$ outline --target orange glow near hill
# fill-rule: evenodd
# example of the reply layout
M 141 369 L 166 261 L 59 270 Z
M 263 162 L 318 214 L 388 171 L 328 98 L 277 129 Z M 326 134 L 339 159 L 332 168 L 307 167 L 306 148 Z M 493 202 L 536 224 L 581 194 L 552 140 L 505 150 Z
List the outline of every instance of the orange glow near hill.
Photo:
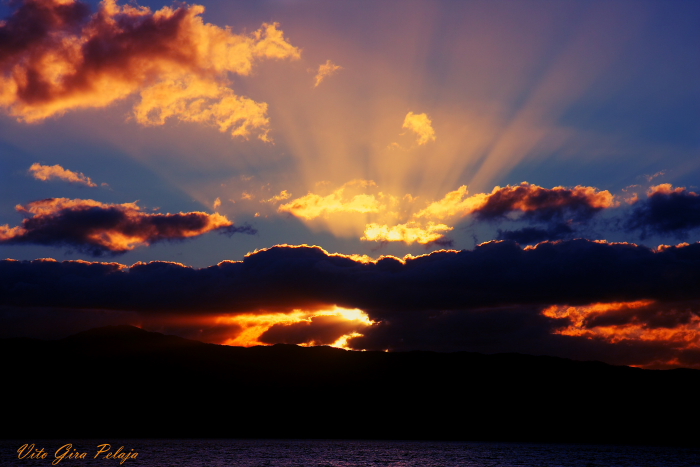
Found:
M 661 303 L 651 300 L 641 300 L 629 302 L 595 303 L 590 305 L 580 306 L 557 305 L 546 308 L 542 313 L 549 318 L 569 318 L 571 325 L 557 331 L 558 335 L 577 336 L 593 339 L 601 339 L 614 344 L 622 342 L 639 342 L 656 343 L 680 350 L 693 350 L 700 349 L 700 318 L 692 303 Z M 662 362 L 667 366 L 678 365 L 677 361 Z
M 225 345 L 249 347 L 259 345 L 268 345 L 268 343 L 260 340 L 261 336 L 275 325 L 289 325 L 307 323 L 311 325 L 314 318 L 325 317 L 333 317 L 354 330 L 349 333 L 339 335 L 330 343 L 325 343 L 321 340 L 313 339 L 297 344 L 302 346 L 329 345 L 335 347 L 348 349 L 347 342 L 350 338 L 363 336 L 357 331 L 375 324 L 369 318 L 366 313 L 358 309 L 348 309 L 335 306 L 333 308 L 314 311 L 294 310 L 288 313 L 243 314 L 232 316 L 219 316 L 214 323 L 221 325 L 235 326 L 241 329 L 237 335 L 226 340 L 223 344 Z

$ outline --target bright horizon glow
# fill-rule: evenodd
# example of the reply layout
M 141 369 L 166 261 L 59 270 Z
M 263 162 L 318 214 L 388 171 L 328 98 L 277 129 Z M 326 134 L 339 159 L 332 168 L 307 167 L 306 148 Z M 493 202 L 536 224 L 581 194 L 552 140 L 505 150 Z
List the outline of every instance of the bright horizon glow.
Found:
M 250 347 L 260 345 L 271 345 L 258 341 L 262 334 L 275 325 L 286 325 L 306 322 L 311 323 L 313 318 L 321 316 L 331 316 L 341 318 L 349 323 L 355 322 L 359 328 L 375 325 L 374 321 L 370 320 L 366 313 L 359 309 L 350 309 L 334 306 L 332 308 L 313 311 L 294 310 L 288 313 L 239 314 L 231 316 L 220 316 L 215 319 L 216 326 L 222 324 L 239 326 L 243 329 L 235 337 L 229 338 L 223 342 L 224 345 Z M 350 338 L 363 336 L 359 333 L 355 331 L 348 334 L 343 334 L 329 344 L 320 344 L 313 340 L 298 344 L 302 346 L 328 345 L 334 347 L 348 349 L 347 342 Z

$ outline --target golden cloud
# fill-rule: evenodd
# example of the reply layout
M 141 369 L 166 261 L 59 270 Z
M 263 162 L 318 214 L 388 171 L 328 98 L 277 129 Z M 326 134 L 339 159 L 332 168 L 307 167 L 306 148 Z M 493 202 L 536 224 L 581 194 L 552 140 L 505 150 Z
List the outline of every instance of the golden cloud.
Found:
M 88 177 L 81 173 L 71 171 L 64 168 L 57 164 L 52 166 L 41 165 L 40 163 L 33 163 L 28 172 L 37 180 L 45 181 L 57 179 L 73 183 L 77 183 L 92 187 L 97 187 L 97 185 Z
M 283 201 L 289 199 L 293 195 L 286 190 L 282 190 L 279 194 L 260 202 L 271 203 L 275 203 Z
M 365 229 L 364 236 L 360 239 L 365 241 L 394 242 L 403 242 L 409 244 L 415 243 L 426 244 L 438 241 L 444 237 L 443 233 L 454 229 L 444 224 L 436 224 L 430 221 L 425 227 L 415 222 L 408 223 L 391 226 L 374 223 L 368 224 Z
M 347 192 L 349 187 L 367 187 L 375 184 L 370 181 L 355 180 L 345 184 L 327 196 L 322 196 L 311 193 L 296 199 L 289 203 L 279 206 L 278 211 L 290 213 L 297 217 L 308 220 L 326 216 L 330 214 L 347 213 L 374 213 L 378 212 L 384 208 L 375 195 L 371 194 L 366 194 L 348 195 Z
M 415 214 L 415 218 L 422 218 L 445 219 L 451 217 L 465 215 L 481 207 L 486 201 L 489 195 L 485 194 L 478 194 L 468 197 L 468 191 L 467 186 L 463 185 L 456 190 L 448 193 L 447 193 L 443 199 L 432 203 L 429 206 Z
M 432 122 L 426 113 L 416 114 L 412 112 L 408 112 L 403 123 L 402 128 L 409 130 L 415 133 L 418 137 L 417 142 L 420 145 L 424 145 L 431 141 L 435 141 L 436 137 L 435 132 L 432 126 Z
M 314 88 L 320 85 L 322 81 L 336 73 L 338 71 L 342 69 L 342 67 L 337 65 L 330 60 L 327 60 L 325 64 L 321 64 L 315 77 Z

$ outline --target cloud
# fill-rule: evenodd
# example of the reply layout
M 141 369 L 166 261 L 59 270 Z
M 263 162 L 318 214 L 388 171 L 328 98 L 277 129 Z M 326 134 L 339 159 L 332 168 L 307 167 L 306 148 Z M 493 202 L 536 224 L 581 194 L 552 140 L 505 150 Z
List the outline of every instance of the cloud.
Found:
M 286 190 L 282 190 L 279 194 L 261 202 L 268 203 L 275 203 L 283 201 L 289 199 L 293 195 Z
M 266 59 L 299 59 L 300 51 L 286 41 L 277 24 L 266 24 L 250 34 L 235 34 L 228 28 L 224 29 L 202 21 L 203 6 L 183 5 L 176 8 L 165 7 L 155 12 L 135 4 L 120 6 L 113 0 L 104 0 L 94 14 L 85 3 L 69 0 L 25 0 L 16 2 L 13 14 L 0 25 L 0 107 L 20 121 L 35 122 L 76 109 L 104 107 L 132 95 L 138 95 L 140 99 L 134 110 L 135 120 L 146 125 L 160 125 L 171 117 L 215 126 L 233 136 L 246 137 L 255 132 L 262 139 L 267 139 L 267 104 L 236 95 L 229 87 L 229 74 L 250 75 L 255 62 Z
M 644 178 L 648 181 L 646 182 L 650 182 L 654 179 L 658 177 L 661 177 L 667 174 L 665 170 L 663 170 L 651 175 L 645 175 Z
M 587 220 L 599 211 L 616 205 L 613 195 L 608 190 L 600 191 L 593 187 L 577 186 L 573 188 L 559 187 L 548 189 L 524 182 L 517 186 L 495 187 L 491 194 L 483 199 L 483 204 L 471 212 L 480 220 L 493 220 L 502 219 L 507 215 L 513 212 L 522 212 L 524 217 L 539 221 L 549 222 L 554 219 L 561 219 L 567 217 L 577 220 Z
M 686 238 L 691 230 L 700 227 L 700 196 L 696 193 L 689 191 L 682 187 L 673 188 L 670 184 L 663 184 L 651 187 L 647 193 L 647 199 L 636 202 L 632 211 L 624 223 L 624 227 L 627 231 L 640 230 L 642 239 L 651 234 L 669 234 L 678 238 Z
M 700 367 L 698 348 L 700 291 L 695 286 L 700 279 L 700 243 L 653 250 L 640 245 L 582 240 L 545 242 L 533 247 L 521 248 L 511 242 L 489 242 L 469 251 L 440 251 L 416 257 L 384 257 L 374 261 L 360 261 L 342 254 L 330 254 L 317 247 L 279 246 L 249 254 L 241 261 L 227 261 L 199 270 L 175 263 L 138 263 L 128 267 L 115 263 L 72 261 L 0 261 L 0 307 L 41 308 L 135 312 L 146 322 L 194 330 L 211 328 L 223 341 L 232 340 L 244 329 L 259 326 L 250 333 L 266 342 L 328 342 L 342 332 L 363 334 L 346 340 L 349 348 L 373 350 L 456 350 L 536 353 L 583 359 L 599 359 L 613 363 L 653 366 L 682 365 Z M 361 310 L 374 324 L 354 327 L 340 319 L 319 319 L 321 311 L 337 307 Z
M 283 343 L 301 345 L 327 345 L 345 348 L 348 338 L 363 336 L 360 332 L 374 324 L 362 310 L 349 310 L 336 307 L 330 311 L 321 311 L 308 314 L 306 319 L 302 319 L 295 322 L 285 322 L 272 325 L 259 336 L 259 341 L 264 344 Z
M 415 214 L 415 218 L 421 218 L 446 219 L 452 217 L 459 216 L 463 216 L 472 212 L 482 206 L 488 198 L 488 194 L 477 194 L 469 197 L 467 186 L 463 185 L 456 190 L 450 192 L 442 199 L 432 203 L 424 209 Z
M 59 165 L 48 166 L 35 163 L 31 165 L 28 171 L 36 180 L 46 181 L 56 179 L 85 185 L 89 187 L 97 187 L 97 185 L 88 177 L 81 173 L 74 172 L 63 168 Z
M 426 113 L 416 114 L 409 111 L 404 120 L 402 128 L 412 131 L 417 135 L 417 143 L 420 145 L 424 145 L 431 141 L 435 141 L 436 137 L 435 132 L 432 126 L 432 122 Z
M 640 300 L 629 302 L 597 303 L 581 306 L 555 305 L 544 310 L 543 314 L 550 317 L 569 320 L 569 325 L 555 331 L 559 335 L 582 337 L 601 340 L 611 343 L 633 343 L 638 342 L 659 343 L 668 349 L 689 349 L 700 350 L 700 301 L 696 300 L 664 303 L 653 300 Z
M 444 232 L 454 229 L 444 224 L 437 224 L 430 222 L 423 226 L 413 221 L 408 223 L 391 226 L 374 223 L 367 224 L 364 234 L 361 240 L 366 241 L 377 241 L 381 242 L 400 241 L 409 244 L 415 243 L 426 244 L 438 242 L 444 237 Z
M 546 223 L 551 224 L 546 228 L 527 228 L 522 231 L 504 232 L 500 238 L 531 243 L 547 239 L 561 239 L 574 232 L 569 223 L 587 221 L 602 210 L 620 205 L 608 190 L 601 191 L 593 187 L 577 186 L 573 188 L 559 187 L 549 189 L 525 182 L 515 186 L 495 187 L 491 193 L 479 193 L 471 195 L 464 185 L 417 211 L 416 199 L 409 194 L 399 198 L 382 193 L 368 194 L 367 187 L 378 188 L 374 182 L 356 181 L 348 183 L 326 196 L 311 193 L 280 206 L 277 211 L 290 213 L 304 220 L 310 220 L 336 213 L 362 213 L 374 215 L 365 226 L 360 240 L 367 241 L 418 243 L 425 244 L 439 242 L 451 243 L 444 239 L 444 232 L 451 231 L 459 218 L 471 215 L 475 221 L 499 222 L 504 220 Z M 357 189 L 365 189 L 364 193 L 357 194 Z M 368 222 L 364 217 L 360 222 Z
M 176 329 L 182 335 L 208 335 L 219 342 L 237 343 L 248 342 L 336 343 L 343 336 L 348 348 L 372 350 L 425 350 L 533 353 L 648 367 L 700 366 L 700 319 L 700 293 L 695 285 L 700 279 L 700 243 L 653 250 L 640 245 L 571 239 L 522 248 L 511 242 L 489 242 L 469 251 L 440 251 L 416 257 L 384 257 L 374 261 L 361 261 L 342 254 L 330 254 L 317 247 L 279 246 L 249 254 L 241 261 L 226 261 L 202 270 L 167 262 L 137 263 L 129 267 L 115 263 L 41 260 L 31 261 L 0 260 L 0 305 L 14 310 L 48 308 L 59 310 L 107 310 L 134 313 L 149 326 Z M 323 310 L 356 310 L 344 317 Z
M 350 321 L 341 316 L 319 316 L 303 322 L 288 324 L 278 324 L 273 326 L 267 330 L 260 336 L 260 340 L 264 343 L 269 344 L 279 343 L 317 345 L 331 345 L 343 336 L 355 333 L 368 325 L 361 323 Z
M 220 197 L 217 197 L 213 203 L 213 209 L 218 209 L 221 205 L 222 203 Z
M 97 256 L 105 254 L 120 254 L 138 247 L 166 240 L 178 240 L 200 235 L 213 230 L 231 234 L 235 232 L 255 233 L 248 227 L 236 227 L 223 215 L 198 212 L 171 214 L 154 214 L 143 212 L 136 203 L 114 204 L 106 204 L 92 200 L 57 198 L 50 198 L 15 207 L 18 211 L 26 216 L 21 225 L 16 227 L 0 226 L 0 244 L 32 244 L 75 247 L 81 251 Z
M 574 232 L 570 225 L 563 223 L 557 223 L 545 229 L 534 227 L 526 227 L 521 229 L 508 231 L 499 229 L 498 231 L 497 240 L 505 240 L 512 241 L 524 245 L 528 244 L 532 245 L 547 240 L 559 240 L 571 237 Z
M 349 189 L 354 188 L 364 188 L 375 185 L 372 181 L 355 180 L 345 184 L 327 196 L 322 196 L 311 193 L 285 204 L 279 206 L 278 211 L 290 213 L 297 217 L 307 220 L 311 220 L 320 217 L 324 217 L 330 214 L 349 213 L 376 213 L 383 209 L 382 205 L 375 195 L 361 194 L 352 195 L 348 193 Z
M 587 220 L 602 209 L 613 207 L 617 205 L 612 194 L 608 190 L 600 191 L 593 187 L 577 186 L 573 188 L 559 187 L 548 189 L 523 181 L 520 185 L 494 188 L 490 194 L 480 193 L 470 196 L 466 186 L 462 186 L 458 189 L 449 193 L 442 199 L 432 203 L 424 209 L 415 214 L 415 218 L 446 219 L 457 216 L 474 215 L 478 220 L 487 221 L 501 220 L 513 212 L 525 219 L 546 222 L 563 219 L 568 217 L 577 220 Z
M 259 103 L 247 98 L 235 95 L 232 90 L 215 82 L 188 77 L 184 79 L 163 81 L 141 92 L 141 102 L 134 108 L 136 120 L 143 125 L 152 126 L 163 125 L 167 119 L 174 116 L 183 121 L 202 123 L 216 127 L 222 132 L 230 132 L 232 136 L 248 137 L 255 130 L 260 131 L 259 138 L 265 141 L 270 141 L 267 135 L 268 120 L 267 115 L 267 104 Z
M 338 71 L 342 69 L 342 67 L 337 65 L 330 60 L 327 60 L 325 64 L 321 64 L 315 77 L 314 87 L 318 87 L 325 78 L 330 77 Z

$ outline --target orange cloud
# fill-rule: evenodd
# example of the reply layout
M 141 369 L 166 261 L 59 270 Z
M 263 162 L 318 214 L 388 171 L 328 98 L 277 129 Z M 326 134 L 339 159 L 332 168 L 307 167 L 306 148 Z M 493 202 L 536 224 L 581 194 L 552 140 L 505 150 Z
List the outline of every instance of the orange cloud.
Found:
M 216 324 L 230 326 L 235 336 L 227 338 L 223 343 L 227 345 L 242 346 L 246 347 L 279 343 L 289 343 L 306 346 L 315 345 L 328 345 L 341 348 L 347 348 L 347 342 L 350 338 L 363 336 L 359 331 L 375 324 L 361 309 L 347 309 L 335 306 L 331 309 L 309 311 L 295 310 L 289 313 L 273 313 L 239 314 L 231 316 L 221 316 L 216 319 Z
M 557 334 L 603 340 L 611 343 L 632 342 L 654 342 L 661 343 L 668 348 L 700 350 L 700 314 L 697 303 L 663 303 L 652 300 L 639 300 L 630 302 L 597 303 L 581 306 L 555 305 L 542 310 L 544 315 L 551 318 L 567 318 L 571 323 L 566 327 L 558 330 Z
M 261 139 L 267 139 L 267 105 L 236 95 L 229 87 L 228 74 L 249 75 L 256 61 L 267 59 L 298 59 L 301 51 L 287 42 L 276 24 L 267 24 L 250 34 L 235 34 L 228 28 L 224 29 L 202 21 L 203 6 L 186 4 L 177 8 L 165 7 L 157 11 L 135 5 L 120 6 L 113 0 L 104 0 L 96 13 L 90 14 L 87 4 L 71 0 L 25 0 L 0 28 L 3 36 L 9 38 L 9 46 L 0 60 L 0 106 L 20 121 L 35 122 L 76 109 L 104 107 L 137 93 L 141 98 L 134 110 L 135 120 L 146 125 L 162 125 L 169 117 L 208 124 L 234 136 L 246 137 L 255 131 Z
M 326 60 L 328 61 L 324 64 L 320 65 L 317 73 L 315 77 L 315 81 L 314 88 L 320 85 L 322 81 L 336 73 L 338 71 L 342 69 L 342 67 L 337 65 L 330 60 Z
M 238 231 L 249 233 L 255 233 L 249 227 L 236 228 L 225 216 L 200 212 L 169 214 L 154 214 L 143 212 L 137 203 L 107 204 L 92 200 L 57 198 L 51 198 L 30 203 L 26 206 L 18 205 L 15 210 L 27 216 L 20 226 L 12 227 L 8 225 L 0 226 L 0 243 L 29 243 L 47 245 L 66 245 L 75 247 L 94 255 L 123 253 L 140 246 L 146 246 L 159 241 L 182 239 L 196 236 L 215 230 L 231 233 Z
M 496 187 L 486 199 L 484 203 L 475 210 L 481 218 L 497 218 L 514 211 L 520 211 L 524 213 L 531 213 L 539 218 L 561 215 L 566 212 L 588 216 L 599 210 L 616 206 L 613 195 L 608 191 L 599 191 L 593 187 L 577 186 L 573 188 L 557 187 L 549 189 L 524 182 L 516 186 Z
M 679 187 L 673 188 L 672 184 L 668 183 L 663 183 L 665 184 L 661 184 L 654 186 L 652 186 L 648 189 L 647 194 L 650 197 L 657 193 L 662 194 L 669 195 L 673 193 L 677 193 L 681 194 L 686 192 L 686 187 Z M 690 195 L 698 196 L 693 192 L 688 192 L 689 196 Z
M 213 209 L 218 209 L 221 205 L 222 203 L 220 197 L 217 197 L 214 202 L 213 205 Z
M 612 207 L 617 205 L 613 195 L 608 190 L 600 191 L 593 187 L 577 186 L 573 188 L 557 187 L 549 189 L 524 182 L 519 185 L 502 187 L 495 187 L 490 194 L 482 193 L 468 196 L 467 186 L 462 186 L 457 190 L 450 192 L 441 200 L 432 203 L 426 208 L 418 212 L 415 217 L 443 219 L 459 215 L 463 216 L 471 214 L 475 214 L 482 219 L 492 219 L 502 217 L 512 212 L 519 212 L 543 218 L 561 215 L 567 213 L 580 216 L 587 217 L 599 210 Z
M 420 145 L 424 145 L 431 141 L 435 141 L 436 137 L 435 132 L 432 126 L 432 122 L 426 113 L 416 114 L 409 111 L 405 118 L 402 128 L 409 130 L 415 133 L 418 137 L 417 142 Z
M 65 169 L 59 165 L 48 166 L 42 165 L 39 163 L 35 163 L 29 168 L 29 172 L 36 180 L 46 181 L 56 179 L 74 183 L 83 184 L 90 187 L 97 187 L 97 184 L 93 183 L 91 179 L 83 174 L 75 172 Z

